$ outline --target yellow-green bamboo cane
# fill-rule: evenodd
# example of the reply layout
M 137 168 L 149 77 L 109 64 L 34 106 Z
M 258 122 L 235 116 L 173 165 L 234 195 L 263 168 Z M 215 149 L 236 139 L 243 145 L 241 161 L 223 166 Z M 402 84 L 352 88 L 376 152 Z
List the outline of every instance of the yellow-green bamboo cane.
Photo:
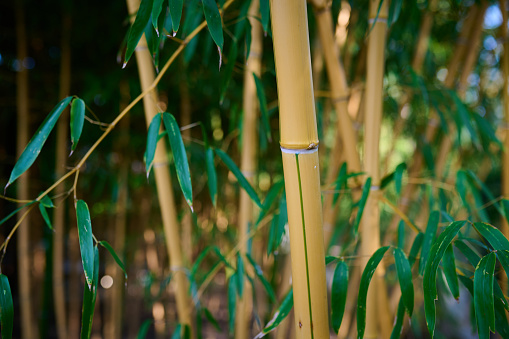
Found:
M 64 252 L 65 215 L 67 206 L 65 199 L 53 212 L 53 225 L 54 229 L 53 240 L 53 289 L 55 316 L 58 338 L 68 338 L 67 323 L 67 315 L 65 303 L 65 289 L 63 273 L 64 268 L 63 264 Z M 70 94 L 71 78 L 71 55 L 70 46 L 71 18 L 68 13 L 63 16 L 62 27 L 61 55 L 60 78 L 59 101 Z M 65 166 L 68 156 L 68 114 L 64 113 L 60 118 L 57 124 L 57 134 L 56 151 L 55 170 L 57 177 L 61 177 L 65 172 Z M 63 195 L 65 189 L 64 185 L 60 185 L 55 188 L 55 195 L 59 196 Z
M 179 323 L 186 325 L 191 326 L 191 300 L 188 293 L 188 281 L 184 270 L 177 215 L 170 174 L 167 165 L 167 157 L 166 144 L 160 141 L 156 149 L 154 160 L 154 172 L 162 218 L 163 226 L 170 263 L 170 268 L 174 274 L 175 290 L 175 294 Z M 142 91 L 151 86 L 155 78 L 155 72 L 152 65 L 152 60 L 146 44 L 146 39 L 142 37 L 135 52 Z M 156 90 L 155 89 L 143 98 L 146 122 L 148 126 L 155 115 L 159 112 L 156 105 L 158 101 Z M 127 0 L 128 9 L 130 14 L 134 14 L 137 10 L 139 6 L 139 0 Z M 134 15 L 130 16 L 134 19 Z
M 17 240 L 18 272 L 20 309 L 21 317 L 21 330 L 22 338 L 26 339 L 35 338 L 37 331 L 33 317 L 33 308 L 31 288 L 32 277 L 31 272 L 30 247 L 30 234 L 28 217 L 26 217 L 18 229 Z M 28 83 L 28 71 L 20 62 L 20 69 L 17 73 L 16 77 L 17 133 L 17 138 L 16 145 L 18 158 L 20 156 L 29 140 L 29 106 Z M 16 23 L 17 51 L 17 56 L 18 60 L 24 60 L 27 56 L 27 39 L 25 25 L 25 12 L 22 4 L 18 2 L 15 7 Z M 25 173 L 18 182 L 17 187 L 17 198 L 21 200 L 25 200 L 29 199 L 29 173 Z M 27 210 L 23 209 L 18 214 L 19 219 Z
M 371 192 L 366 203 L 365 211 L 361 223 L 361 267 L 364 268 L 369 258 L 380 246 L 380 220 L 378 195 L 380 195 L 379 143 L 382 114 L 383 92 L 382 94 L 385 57 L 384 56 L 387 28 L 388 1 L 383 1 L 376 20 L 380 0 L 370 0 L 369 15 L 369 26 L 374 26 L 368 36 L 366 94 L 365 113 L 366 117 L 365 134 L 364 168 L 365 173 L 372 178 Z M 365 338 L 378 338 L 382 329 L 382 323 L 381 319 L 384 314 L 380 313 L 380 308 L 388 305 L 379 305 L 379 300 L 383 298 L 382 294 L 387 294 L 380 283 L 381 279 L 374 278 L 368 292 L 366 310 L 366 325 Z M 382 274 L 383 280 L 383 269 L 378 269 L 376 275 Z
M 272 0 L 271 5 L 273 39 L 280 112 L 281 148 L 282 152 L 290 231 L 296 338 L 329 338 L 327 297 L 325 275 L 325 255 L 323 237 L 319 171 L 317 147 L 318 143 L 311 70 L 309 39 L 308 35 L 306 2 L 302 0 Z
M 241 170 L 248 181 L 252 184 L 254 183 L 257 166 L 258 124 L 258 101 L 255 82 L 253 74 L 260 77 L 261 71 L 262 39 L 262 25 L 256 17 L 259 15 L 259 0 L 253 0 L 250 5 L 248 13 L 248 17 L 251 25 L 251 46 L 244 74 L 243 103 L 243 113 L 241 163 Z M 244 292 L 237 305 L 236 313 L 235 336 L 238 339 L 244 339 L 250 337 L 250 325 L 252 305 L 252 297 L 251 286 L 247 279 L 244 279 Z M 242 189 L 240 193 L 239 212 L 238 218 L 239 222 L 239 239 L 242 243 L 239 249 L 239 253 L 246 264 L 245 267 L 250 268 L 246 259 L 249 225 L 253 223 L 253 203 L 248 194 Z M 247 270 L 246 273 L 250 274 L 252 270 Z

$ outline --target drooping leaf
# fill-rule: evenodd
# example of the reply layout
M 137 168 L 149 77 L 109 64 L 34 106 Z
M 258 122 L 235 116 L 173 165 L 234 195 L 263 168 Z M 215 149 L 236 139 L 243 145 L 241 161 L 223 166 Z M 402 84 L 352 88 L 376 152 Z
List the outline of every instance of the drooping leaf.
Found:
M 258 207 L 263 208 L 260 200 L 258 196 L 251 185 L 247 180 L 240 170 L 230 157 L 226 153 L 220 149 L 215 149 L 216 154 L 218 155 L 228 168 L 234 175 L 237 179 L 242 188 L 243 188 L 250 197 L 258 206 Z
M 95 305 L 97 294 L 98 281 L 99 269 L 99 251 L 96 245 L 93 249 L 93 281 L 91 285 L 84 287 L 83 302 L 82 317 L 81 336 L 80 334 L 81 339 L 89 339 L 92 331 L 92 327 Z
M 270 143 L 272 140 L 271 132 L 268 115 L 267 104 L 266 98 L 264 90 L 263 85 L 260 78 L 254 73 L 253 73 L 259 104 L 263 126 L 266 132 L 267 138 Z
M 450 290 L 454 298 L 458 301 L 460 292 L 459 289 L 458 276 L 456 270 L 455 258 L 453 248 L 451 243 L 447 248 L 444 254 L 443 261 L 442 261 L 444 273 Z
M 490 328 L 494 333 L 495 329 L 494 293 L 493 289 L 494 279 L 494 274 L 496 259 L 495 253 L 492 252 L 482 258 L 476 268 L 474 275 L 474 304 L 476 315 L 479 338 L 484 339 L 489 339 L 490 335 Z
M 359 206 L 357 214 L 353 225 L 353 229 L 354 235 L 358 235 L 358 229 L 362 216 L 371 188 L 371 181 L 372 181 L 371 177 L 368 177 L 365 183 L 363 188 L 362 195 L 358 204 Z
M 419 275 L 423 275 L 426 264 L 428 259 L 428 255 L 432 244 L 436 234 L 440 217 L 439 211 L 435 210 L 431 212 L 429 217 L 423 241 L 419 269 Z
M 396 192 L 399 196 L 401 193 L 402 183 L 402 179 L 404 171 L 408 168 L 407 167 L 405 163 L 402 163 L 397 166 L 395 172 L 394 171 L 394 176 Z
M 334 272 L 331 291 L 331 310 L 332 312 L 331 317 L 333 329 L 337 333 L 341 325 L 345 309 L 346 304 L 346 300 L 348 288 L 348 265 L 342 260 L 338 262 L 338 263 Z
M 21 210 L 24 208 L 29 206 L 36 202 L 35 200 L 34 200 L 19 207 L 12 212 L 1 220 L 0 221 L 0 225 L 1 225 L 14 216 Z
M 231 335 L 234 331 L 235 322 L 236 308 L 237 286 L 236 282 L 232 281 L 232 279 L 231 278 L 228 284 L 228 303 L 229 325 L 229 331 Z
M 232 43 L 229 52 L 225 70 L 222 75 L 221 82 L 221 86 L 220 103 L 222 103 L 226 94 L 233 72 L 238 53 L 238 47 L 236 41 L 232 40 Z
M 261 339 L 267 334 L 276 329 L 279 324 L 284 320 L 289 313 L 293 307 L 293 289 L 291 289 L 285 297 L 280 306 L 275 312 L 273 317 L 267 324 L 265 328 L 257 335 L 256 335 L 254 339 Z
M 454 242 L 455 247 L 459 249 L 460 251 L 467 259 L 474 268 L 476 267 L 480 259 L 480 256 L 465 243 L 464 240 L 459 239 Z
M 495 227 L 486 223 L 476 222 L 474 225 L 475 229 L 486 239 L 495 250 L 509 250 L 509 240 L 504 236 L 502 232 Z
M 171 339 L 181 339 L 182 337 L 182 324 L 178 323 L 171 337 Z
M 214 0 L 202 0 L 203 4 L 203 9 L 208 28 L 212 38 L 217 46 L 218 46 L 221 52 L 223 48 L 224 40 L 223 35 L 223 31 L 221 17 L 217 4 Z
M 44 120 L 27 145 L 16 163 L 10 175 L 9 180 L 5 187 L 6 188 L 11 184 L 29 168 L 30 168 L 40 153 L 43 146 L 61 114 L 73 98 L 71 97 L 67 97 L 58 103 Z
M 405 308 L 402 297 L 400 300 L 398 306 L 396 317 L 393 329 L 391 333 L 391 335 L 390 339 L 398 339 L 400 338 L 403 325 L 403 322 L 405 314 Z
M 377 267 L 386 252 L 391 246 L 386 246 L 381 248 L 380 248 L 371 256 L 366 265 L 362 274 L 359 289 L 357 308 L 357 328 L 358 338 L 364 338 L 364 334 L 366 323 L 366 308 L 368 289 L 370 282 Z
M 186 152 L 179 127 L 174 116 L 166 112 L 163 115 L 164 124 L 167 131 L 175 163 L 178 180 L 185 199 L 193 212 L 192 192 L 191 177 Z
M 183 0 L 169 0 L 170 16 L 171 14 L 173 35 L 176 35 L 177 31 L 178 31 L 182 15 L 183 9 Z
M 11 339 L 12 337 L 14 317 L 14 312 L 12 295 L 8 278 L 4 274 L 0 274 L 0 317 L 1 331 L 2 339 Z
M 403 303 L 408 312 L 408 313 L 411 318 L 413 312 L 414 300 L 414 290 L 412 280 L 412 276 L 411 267 L 409 262 L 404 252 L 399 248 L 395 248 L 394 251 L 395 262 L 400 286 L 401 290 Z
M 447 226 L 440 235 L 431 248 L 429 255 L 429 260 L 427 261 L 423 277 L 423 284 L 424 300 L 426 323 L 431 336 L 433 338 L 435 327 L 436 316 L 435 309 L 435 301 L 437 298 L 437 294 L 436 277 L 439 264 L 442 259 L 447 248 L 458 233 L 461 228 L 465 223 L 464 221 L 456 221 Z
M 202 308 L 203 312 L 210 323 L 215 327 L 217 331 L 221 331 L 219 324 L 215 318 L 212 314 L 207 308 L 204 307 Z
M 401 11 L 403 0 L 392 0 L 391 2 L 390 0 L 390 5 L 388 14 L 388 18 L 387 22 L 389 27 L 396 22 L 399 17 Z
M 269 27 L 268 27 L 270 16 L 270 11 L 269 0 L 260 0 L 260 10 L 262 26 L 265 33 L 267 33 Z
M 53 229 L 50 218 L 46 210 L 45 206 L 40 203 L 39 204 L 39 209 L 41 214 L 43 218 L 43 219 L 50 230 L 54 230 Z
M 204 259 L 207 254 L 212 251 L 212 252 L 217 253 L 216 254 L 220 260 L 221 261 L 228 267 L 232 268 L 228 261 L 226 259 L 222 254 L 217 246 L 208 246 L 201 252 L 192 267 L 190 271 L 190 276 L 193 281 L 201 263 Z
M 271 222 L 267 244 L 267 256 L 268 256 L 276 250 L 275 242 L 278 225 L 279 214 L 274 214 L 274 215 Z
M 153 6 L 153 0 L 141 0 L 141 2 L 134 22 L 130 28 L 127 40 L 127 45 L 123 67 L 124 69 L 135 50 L 137 45 L 143 34 L 151 15 Z
M 163 5 L 164 0 L 153 0 L 152 10 L 151 15 L 152 21 L 152 25 L 158 36 L 160 35 L 159 30 L 158 23 L 158 19 L 161 13 Z
M 237 255 L 237 266 L 235 275 L 237 284 L 237 292 L 239 296 L 239 298 L 242 298 L 244 289 L 244 280 L 245 276 L 244 269 L 244 262 L 242 258 L 238 252 Z
M 152 320 L 150 319 L 146 319 L 141 325 L 137 335 L 137 339 L 145 339 L 148 333 L 148 331 L 152 323 Z
M 420 232 L 416 237 L 414 241 L 410 250 L 408 259 L 409 259 L 410 266 L 413 266 L 416 261 L 417 261 L 418 257 L 417 257 L 420 250 L 421 249 L 424 238 L 424 234 Z
M 258 225 L 265 216 L 266 216 L 275 200 L 279 194 L 279 193 L 284 186 L 284 182 L 285 181 L 281 180 L 272 185 L 272 186 L 269 190 L 264 200 L 263 205 L 258 218 L 255 225 Z
M 94 273 L 94 250 L 92 233 L 91 220 L 89 210 L 87 204 L 82 200 L 78 200 L 76 204 L 76 212 L 77 216 L 78 232 L 81 255 L 81 257 L 88 289 L 92 288 Z
M 405 242 L 405 221 L 401 219 L 398 225 L 398 247 L 400 248 L 404 248 Z
M 144 156 L 146 167 L 146 173 L 148 179 L 150 172 L 153 165 L 154 158 L 157 145 L 161 121 L 161 114 L 156 114 L 152 120 L 149 126 L 147 134 L 146 148 Z
M 207 147 L 205 156 L 207 173 L 209 193 L 214 207 L 216 207 L 217 197 L 217 176 L 214 163 L 214 153 L 211 147 Z
M 125 266 L 122 261 L 113 248 L 108 242 L 103 240 L 104 241 L 99 241 L 99 244 L 105 248 L 110 254 L 114 259 L 118 266 L 121 268 L 124 273 L 125 279 L 127 279 L 127 273 L 125 267 Z
M 82 132 L 84 124 L 85 116 L 85 104 L 83 100 L 79 98 L 75 98 L 72 102 L 71 106 L 70 115 L 70 126 L 72 147 L 71 148 L 71 155 L 76 148 Z
M 48 208 L 53 208 L 55 207 L 50 197 L 46 195 L 42 197 L 39 202 L 45 207 Z
M 270 284 L 264 276 L 263 274 L 263 270 L 261 268 L 249 254 L 245 254 L 248 260 L 252 266 L 254 270 L 255 275 L 257 276 L 262 283 L 263 286 L 272 302 L 276 303 L 276 296 L 273 289 Z

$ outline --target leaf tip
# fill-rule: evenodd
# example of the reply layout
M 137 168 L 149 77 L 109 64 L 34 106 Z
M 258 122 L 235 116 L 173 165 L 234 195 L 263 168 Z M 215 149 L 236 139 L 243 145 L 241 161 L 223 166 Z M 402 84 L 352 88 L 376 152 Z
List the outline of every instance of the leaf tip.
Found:
M 217 46 L 219 55 L 219 70 L 221 69 L 222 61 L 222 55 L 221 48 L 218 44 Z
M 127 65 L 127 61 L 124 61 L 122 67 L 122 69 L 125 69 L 126 65 Z

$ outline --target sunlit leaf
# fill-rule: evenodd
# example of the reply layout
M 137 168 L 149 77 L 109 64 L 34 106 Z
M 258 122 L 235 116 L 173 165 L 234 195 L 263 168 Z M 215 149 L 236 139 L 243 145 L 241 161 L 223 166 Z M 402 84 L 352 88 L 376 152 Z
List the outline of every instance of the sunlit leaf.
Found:
M 14 312 L 12 295 L 8 278 L 4 274 L 0 274 L 0 317 L 1 331 L 2 339 L 11 339 L 12 337 L 14 318 Z
M 6 188 L 27 170 L 29 169 L 40 153 L 43 146 L 61 114 L 68 105 L 72 99 L 72 97 L 67 97 L 58 103 L 44 120 L 27 145 L 16 163 L 10 175 L 9 180 L 5 187 Z
M 380 248 L 371 256 L 366 265 L 362 274 L 359 288 L 357 308 L 357 328 L 358 338 L 364 338 L 364 335 L 366 323 L 366 309 L 368 289 L 370 283 L 374 273 L 378 265 L 386 252 L 391 246 L 386 246 L 381 248 Z
M 75 98 L 72 102 L 71 106 L 70 115 L 70 126 L 72 147 L 71 148 L 71 155 L 76 148 L 82 132 L 84 124 L 85 116 L 85 104 L 83 100 L 79 98 Z
M 400 286 L 402 294 L 402 298 L 404 305 L 407 310 L 410 317 L 412 316 L 414 303 L 414 290 L 412 280 L 412 276 L 411 267 L 409 262 L 404 252 L 399 248 L 395 248 L 394 251 L 395 262 Z
M 476 268 L 474 276 L 474 304 L 476 315 L 479 338 L 484 339 L 489 339 L 490 335 L 490 328 L 494 333 L 495 329 L 494 293 L 493 289 L 494 279 L 494 273 L 496 261 L 496 257 L 494 252 L 491 252 L 480 260 L 480 261 Z
M 127 47 L 124 60 L 123 66 L 124 68 L 135 50 L 137 45 L 143 34 L 151 15 L 153 6 L 153 0 L 141 0 L 141 2 L 134 22 L 131 27 L 129 31 L 127 42 Z
M 280 306 L 275 312 L 271 320 L 267 324 L 265 328 L 257 335 L 253 339 L 258 339 L 262 338 L 267 334 L 277 328 L 282 321 L 286 318 L 293 307 L 293 289 L 291 289 L 285 297 Z
M 91 337 L 92 327 L 95 305 L 97 294 L 98 281 L 99 269 L 99 251 L 96 245 L 93 249 L 93 281 L 91 285 L 84 287 L 82 316 L 81 335 L 80 334 L 81 339 L 88 339 Z
M 345 309 L 348 287 L 348 266 L 342 259 L 337 265 L 334 272 L 331 291 L 331 317 L 333 329 L 337 333 L 341 325 Z
M 149 126 L 147 134 L 146 148 L 144 156 L 146 167 L 146 174 L 148 179 L 151 168 L 152 168 L 157 144 L 161 121 L 161 114 L 156 114 L 152 120 Z
M 180 129 L 173 115 L 165 112 L 163 115 L 164 124 L 167 131 L 175 163 L 178 180 L 185 199 L 192 211 L 193 210 L 191 177 L 186 152 L 180 131 Z
M 79 241 L 82 261 L 83 266 L 88 289 L 92 288 L 94 273 L 94 251 L 91 221 L 89 210 L 87 204 L 82 200 L 78 200 L 76 204 L 76 209 Z
M 122 270 L 124 272 L 125 278 L 126 280 L 127 278 L 127 273 L 125 267 L 125 266 L 120 258 L 112 247 L 108 242 L 103 240 L 104 241 L 99 241 L 99 244 L 105 248 L 110 254 L 114 259 L 117 264 Z

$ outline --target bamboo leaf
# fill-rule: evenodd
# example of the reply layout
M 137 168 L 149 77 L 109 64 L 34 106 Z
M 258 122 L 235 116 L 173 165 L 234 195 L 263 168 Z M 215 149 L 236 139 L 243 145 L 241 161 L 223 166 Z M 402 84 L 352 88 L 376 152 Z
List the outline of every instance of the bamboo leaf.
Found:
M 0 274 L 0 317 L 1 331 L 2 339 L 10 339 L 12 338 L 14 314 L 13 303 L 12 295 L 8 278 L 4 274 Z
M 403 302 L 403 298 L 400 298 L 400 300 L 398 306 L 396 317 L 393 329 L 391 333 L 391 335 L 390 339 L 399 339 L 401 335 L 405 313 L 405 307 Z
M 168 132 L 168 135 L 175 162 L 177 177 L 185 199 L 193 212 L 192 192 L 191 177 L 186 152 L 179 127 L 173 115 L 166 112 L 162 114 L 165 127 Z
M 179 28 L 183 10 L 183 0 L 169 0 L 169 4 L 170 12 L 172 23 L 173 36 L 175 36 Z
M 353 232 L 356 237 L 358 233 L 358 229 L 362 216 L 371 188 L 371 184 L 372 180 L 371 177 L 368 177 L 364 185 L 362 195 L 358 204 L 359 204 L 359 208 L 353 226 Z
M 242 258 L 238 252 L 237 254 L 237 267 L 235 275 L 237 284 L 237 291 L 240 299 L 243 295 L 244 285 L 244 279 L 245 275 L 244 270 L 244 263 Z
M 35 200 L 34 200 L 19 207 L 12 212 L 1 220 L 0 221 L 0 225 L 1 225 L 11 218 L 11 217 L 15 216 L 18 212 L 24 208 L 29 206 L 36 202 Z
M 263 274 L 263 270 L 261 268 L 249 254 L 245 254 L 248 260 L 252 266 L 254 270 L 255 275 L 259 278 L 267 293 L 272 302 L 276 303 L 277 301 L 275 293 L 270 284 L 264 276 Z
M 202 308 L 203 312 L 210 323 L 215 327 L 217 331 L 221 331 L 219 324 L 215 318 L 212 314 L 207 308 L 204 307 Z
M 268 256 L 276 250 L 276 248 L 275 244 L 276 240 L 275 241 L 277 230 L 278 224 L 279 214 L 274 214 L 273 218 L 272 219 L 270 228 L 269 233 L 269 235 L 267 243 L 267 256 Z
M 407 167 L 405 163 L 402 163 L 397 166 L 395 171 L 394 174 L 395 184 L 396 192 L 399 196 L 401 193 L 402 183 L 402 179 L 404 171 L 408 168 Z
M 221 53 L 223 46 L 224 42 L 222 25 L 221 16 L 219 12 L 218 6 L 214 0 L 202 0 L 203 4 L 203 9 L 208 28 L 212 38 L 217 46 L 219 47 L 219 52 Z
M 118 266 L 121 268 L 124 273 L 125 279 L 127 279 L 127 273 L 125 267 L 125 266 L 122 261 L 113 248 L 108 242 L 103 240 L 104 241 L 99 241 L 99 244 L 105 248 L 110 254 L 114 259 Z
M 484 223 L 480 222 L 476 222 L 474 225 L 475 229 L 486 239 L 495 250 L 509 250 L 509 240 L 504 236 L 502 232 L 495 227 L 491 225 Z
M 260 10 L 262 26 L 265 33 L 266 34 L 269 27 L 270 11 L 269 0 L 260 0 Z
M 388 27 L 389 27 L 396 22 L 399 17 L 401 11 L 402 5 L 403 0 L 392 0 L 391 2 L 390 0 L 390 5 L 388 14 L 388 18 L 387 23 L 388 21 Z
M 54 230 L 53 229 L 50 218 L 46 210 L 45 206 L 41 203 L 39 203 L 39 209 L 41 214 L 43 218 L 43 219 L 50 230 Z
M 340 168 L 338 176 L 335 183 L 335 191 L 333 198 L 333 205 L 335 205 L 339 197 L 339 191 L 345 187 L 346 186 L 347 178 L 347 163 L 345 162 L 344 161 Z
M 405 242 L 405 221 L 401 219 L 398 225 L 398 247 L 400 248 L 404 248 Z
M 40 153 L 43 146 L 61 114 L 70 102 L 73 97 L 67 97 L 59 102 L 47 116 L 33 136 L 17 161 L 12 171 L 8 182 L 5 187 L 6 188 L 11 184 L 29 168 L 30 168 Z
M 509 223 L 509 200 L 505 199 L 502 199 L 501 204 L 504 212 L 504 216 L 507 222 Z
M 214 207 L 216 207 L 217 201 L 217 176 L 215 167 L 214 162 L 214 154 L 212 148 L 207 147 L 205 156 L 207 173 L 209 193 Z
M 157 36 L 159 36 L 158 23 L 158 19 L 161 13 L 163 5 L 164 0 L 153 0 L 152 10 L 151 15 L 152 21 L 152 25 L 157 34 Z
M 136 47 L 144 32 L 146 26 L 149 21 L 153 6 L 153 0 L 141 0 L 141 2 L 134 22 L 130 28 L 127 40 L 127 47 L 124 60 L 123 67 L 124 69 L 136 48 Z
M 228 168 L 235 176 L 241 186 L 255 203 L 261 208 L 263 208 L 260 200 L 258 196 L 251 185 L 247 180 L 240 170 L 230 157 L 222 150 L 216 148 L 215 151 L 217 155 L 218 155 Z
M 45 207 L 48 208 L 53 208 L 55 207 L 51 199 L 46 195 L 44 196 L 43 196 L 39 202 Z
M 84 290 L 83 299 L 82 319 L 81 334 L 81 339 L 89 339 L 91 335 L 94 312 L 97 293 L 98 280 L 99 270 L 99 251 L 96 245 L 93 249 L 93 281 L 91 286 L 85 286 Z
M 436 210 L 435 210 L 430 213 L 425 233 L 422 246 L 420 263 L 419 270 L 419 274 L 423 276 L 426 265 L 428 259 L 428 255 L 432 244 L 436 234 L 440 217 L 440 213 Z
M 414 300 L 414 289 L 412 281 L 412 276 L 411 267 L 409 262 L 406 256 L 403 251 L 399 248 L 395 248 L 394 251 L 395 262 L 400 286 L 401 290 L 403 303 L 408 312 L 409 316 L 411 317 L 413 312 Z
M 70 130 L 72 146 L 71 149 L 71 155 L 76 148 L 82 132 L 84 124 L 85 116 L 85 104 L 83 100 L 79 98 L 75 98 L 72 102 L 71 106 L 70 115 Z
M 285 233 L 285 227 L 288 222 L 288 214 L 286 196 L 285 192 L 283 192 L 283 194 L 280 200 L 279 209 L 279 215 L 277 219 L 277 226 L 275 234 L 274 250 L 276 250 L 280 245 L 282 241 L 284 233 Z
M 228 302 L 229 324 L 229 331 L 231 335 L 234 331 L 235 322 L 236 304 L 236 299 L 237 295 L 236 286 L 237 286 L 236 282 L 232 281 L 232 279 L 230 279 L 230 281 L 228 285 Z
M 86 281 L 87 281 L 88 289 L 92 288 L 94 273 L 94 250 L 90 215 L 88 207 L 86 203 L 82 200 L 78 200 L 76 204 L 76 208 L 78 228 L 78 232 L 81 255 Z
M 182 337 L 182 326 L 179 322 L 176 327 L 171 337 L 171 339 L 181 339 Z
M 254 73 L 252 73 L 254 78 L 259 104 L 263 126 L 266 132 L 268 142 L 272 142 L 271 130 L 270 127 L 268 114 L 267 103 L 263 85 L 260 78 Z
M 472 250 L 469 246 L 465 244 L 463 240 L 459 239 L 454 242 L 455 247 L 459 249 L 460 251 L 467 259 L 474 268 L 476 267 L 480 259 L 480 256 Z
M 474 304 L 476 315 L 479 338 L 484 339 L 489 339 L 490 335 L 490 328 L 494 333 L 495 329 L 494 293 L 493 289 L 494 279 L 494 274 L 496 259 L 495 253 L 492 252 L 482 258 L 476 268 L 474 275 Z
M 443 266 L 443 270 L 450 290 L 454 298 L 458 301 L 460 292 L 459 289 L 458 276 L 456 270 L 455 258 L 453 248 L 451 243 L 447 248 L 444 254 L 443 261 L 442 260 Z
M 332 312 L 331 316 L 333 329 L 337 334 L 341 325 L 345 309 L 346 304 L 346 300 L 348 288 L 348 265 L 342 260 L 338 262 L 338 263 L 334 272 L 331 291 L 331 306 Z
M 148 331 L 152 323 L 152 319 L 148 319 L 144 321 L 140 327 L 140 328 L 137 335 L 137 339 L 145 339 L 148 333 Z
M 222 75 L 221 82 L 221 86 L 220 103 L 222 103 L 228 88 L 228 86 L 232 77 L 233 72 L 238 53 L 238 49 L 237 42 L 233 39 L 229 52 L 225 70 Z
M 437 298 L 437 294 L 436 277 L 439 264 L 447 248 L 458 233 L 461 228 L 465 223 L 464 221 L 455 221 L 445 228 L 431 248 L 429 255 L 429 260 L 427 261 L 423 277 L 423 286 L 424 298 L 425 314 L 427 326 L 432 338 L 434 334 L 436 317 L 435 310 L 435 301 Z
M 293 289 L 291 289 L 285 297 L 280 306 L 275 312 L 271 320 L 268 322 L 266 326 L 254 339 L 258 339 L 262 338 L 267 334 L 276 329 L 279 324 L 286 318 L 293 307 Z
M 146 148 L 144 156 L 146 167 L 146 174 L 148 179 L 151 169 L 153 165 L 154 158 L 157 145 L 161 121 L 161 114 L 156 114 L 152 120 L 149 126 L 147 134 Z
M 357 308 L 357 326 L 358 338 L 364 338 L 364 334 L 366 323 L 366 308 L 368 289 L 370 282 L 375 271 L 378 265 L 386 252 L 391 246 L 384 246 L 386 247 L 379 248 L 371 257 L 368 261 L 364 270 L 362 274 L 359 289 Z
M 255 225 L 258 225 L 261 221 L 267 214 L 276 199 L 284 185 L 284 181 L 280 180 L 272 185 L 272 186 L 269 190 L 264 200 L 263 205 L 258 218 Z

